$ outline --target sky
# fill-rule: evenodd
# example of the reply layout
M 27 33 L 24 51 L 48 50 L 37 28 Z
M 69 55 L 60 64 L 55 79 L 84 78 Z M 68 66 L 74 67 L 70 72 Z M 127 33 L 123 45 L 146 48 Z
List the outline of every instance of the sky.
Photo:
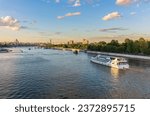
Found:
M 138 39 L 143 36 L 145 39 L 150 40 L 150 0 L 0 0 L 0 42 L 8 42 L 15 41 L 16 38 L 21 42 L 49 42 L 50 39 L 55 43 L 63 43 L 70 40 L 78 41 L 82 41 L 83 38 L 87 39 L 91 42 L 102 41 L 111 41 L 113 38 L 119 41 L 123 41 L 126 38 L 134 39 Z

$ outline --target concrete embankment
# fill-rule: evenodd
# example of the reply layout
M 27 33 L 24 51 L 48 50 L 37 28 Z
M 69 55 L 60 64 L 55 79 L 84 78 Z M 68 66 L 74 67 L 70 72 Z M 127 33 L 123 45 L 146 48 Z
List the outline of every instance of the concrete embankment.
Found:
M 76 51 L 80 52 L 81 50 L 80 49 L 68 48 L 58 47 L 54 47 L 50 49 L 59 50 L 72 51 Z
M 124 57 L 128 58 L 137 59 L 150 60 L 150 56 L 146 56 L 134 55 L 125 54 L 113 53 L 102 52 L 92 51 L 87 51 L 87 53 L 93 54 L 97 54 L 108 55 L 113 56 Z

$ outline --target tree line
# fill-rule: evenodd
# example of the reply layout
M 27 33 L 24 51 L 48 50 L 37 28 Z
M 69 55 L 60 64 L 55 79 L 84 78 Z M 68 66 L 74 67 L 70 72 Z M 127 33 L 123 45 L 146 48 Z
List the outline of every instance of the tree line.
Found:
M 7 47 L 23 47 L 34 46 L 38 46 L 38 44 L 36 43 L 21 43 L 17 44 L 13 42 L 4 43 L 0 42 L 0 48 Z
M 103 41 L 101 41 L 97 43 L 92 43 L 88 45 L 87 50 L 95 51 L 106 52 L 120 53 L 135 54 L 140 55 L 138 54 L 143 55 L 150 55 L 150 41 L 147 41 L 143 38 L 138 39 L 140 40 L 134 40 L 136 41 L 126 38 L 128 39 L 125 39 L 123 43 L 119 43 L 118 40 L 112 40 L 111 42 L 107 43 Z
M 50 44 L 50 43 L 45 45 L 45 48 L 49 48 L 47 49 L 52 48 L 56 48 L 54 47 L 58 48 L 56 47 L 67 48 L 71 48 L 76 49 L 87 50 L 88 44 L 83 44 L 80 42 L 73 44 L 59 44 L 53 45 L 55 44 Z
M 60 47 L 65 48 L 72 48 L 84 50 L 96 51 L 103 52 L 121 53 L 129 54 L 142 55 L 150 55 L 150 41 L 146 41 L 144 38 L 140 38 L 137 40 L 132 40 L 128 38 L 127 38 L 123 41 L 125 42 L 119 43 L 119 41 L 117 40 L 111 40 L 111 42 L 107 43 L 104 41 L 102 41 L 94 43 L 87 44 L 83 44 L 79 42 L 80 43 L 70 44 L 60 44 L 54 45 L 50 44 L 46 44 L 45 47 L 46 48 Z

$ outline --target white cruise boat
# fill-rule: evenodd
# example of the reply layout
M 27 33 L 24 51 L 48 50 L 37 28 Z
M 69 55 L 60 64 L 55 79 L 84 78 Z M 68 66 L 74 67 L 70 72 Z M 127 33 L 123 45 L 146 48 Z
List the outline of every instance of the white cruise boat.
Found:
M 126 59 L 125 59 L 121 57 L 115 57 L 103 55 L 97 55 L 96 57 L 92 57 L 91 60 L 91 62 L 99 64 L 104 65 L 115 68 L 120 69 L 129 69 L 129 65 Z

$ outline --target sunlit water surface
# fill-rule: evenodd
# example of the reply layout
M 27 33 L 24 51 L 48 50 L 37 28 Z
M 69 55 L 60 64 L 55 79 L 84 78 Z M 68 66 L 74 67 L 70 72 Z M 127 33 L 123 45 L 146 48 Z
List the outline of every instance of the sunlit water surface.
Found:
M 130 70 L 120 70 L 104 66 L 91 63 L 90 58 L 94 55 L 84 53 L 80 53 L 76 55 L 69 51 L 48 50 L 44 49 L 37 49 L 33 48 L 29 51 L 28 48 L 14 48 L 13 53 L 0 53 L 0 98 L 6 98 L 17 99 L 21 98 L 28 99 L 49 99 L 54 98 L 63 99 L 78 98 L 76 99 L 83 98 L 98 98 L 96 99 L 105 98 L 150 98 L 150 61 L 144 61 L 138 60 L 128 59 L 130 66 Z

